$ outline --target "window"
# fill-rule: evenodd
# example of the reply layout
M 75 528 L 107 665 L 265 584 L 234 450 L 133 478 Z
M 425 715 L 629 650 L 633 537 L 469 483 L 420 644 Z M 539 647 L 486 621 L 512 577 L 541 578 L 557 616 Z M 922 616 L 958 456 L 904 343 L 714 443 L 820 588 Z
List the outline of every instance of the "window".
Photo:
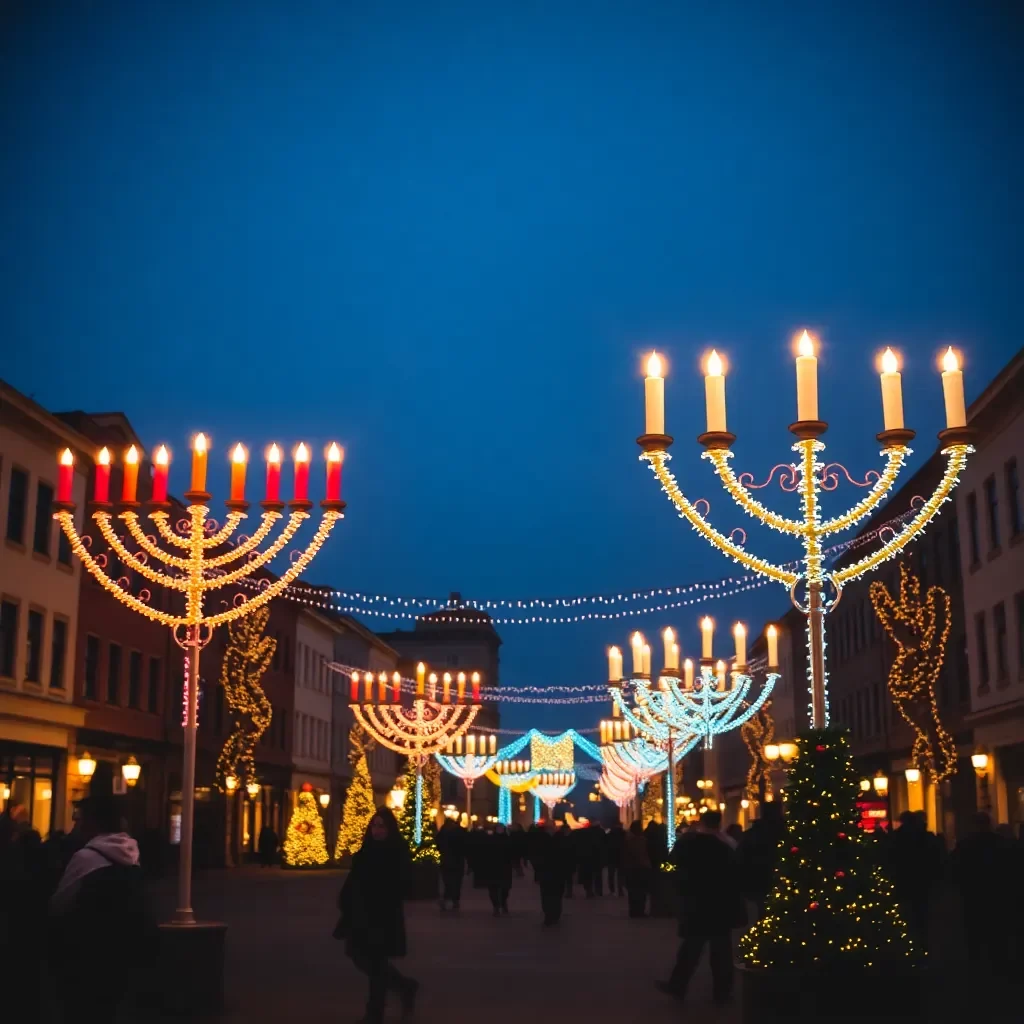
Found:
M 37 684 L 41 682 L 42 647 L 44 623 L 44 613 L 30 609 L 28 614 L 27 625 L 27 644 L 25 680 Z
M 1005 603 L 1000 601 L 993 609 L 993 619 L 995 638 L 995 645 L 997 678 L 1004 681 L 1008 675 L 1007 626 Z
M 149 662 L 148 688 L 147 699 L 147 710 L 152 713 L 157 713 L 159 708 L 160 685 L 162 670 L 162 663 L 160 658 L 156 657 L 150 657 Z
M 290 640 L 286 635 L 283 639 L 283 651 L 282 655 L 284 672 L 290 672 L 292 668 L 291 653 Z
M 282 749 L 286 750 L 288 746 L 287 727 L 287 719 L 288 713 L 285 709 L 280 712 L 280 745 Z
M 18 603 L 5 600 L 0 603 L 0 676 L 13 679 L 15 671 L 15 657 L 17 637 L 18 617 Z
M 64 688 L 67 635 L 67 621 L 55 617 L 52 624 L 50 676 L 49 683 L 49 688 L 59 690 Z
M 990 476 L 984 483 L 987 513 L 990 552 L 1000 547 L 1000 538 L 998 514 L 998 495 L 995 478 Z
M 98 672 L 100 653 L 100 642 L 97 636 L 89 635 L 86 639 L 83 694 L 85 698 L 94 700 L 98 698 Z
M 138 709 L 141 705 L 141 694 L 143 661 L 141 651 L 131 651 L 129 657 L 128 707 Z
M 28 473 L 23 470 L 12 467 L 9 484 L 6 538 L 15 543 L 24 544 L 24 535 L 29 478 Z
M 1022 513 L 1021 509 L 1019 479 L 1016 458 L 1008 461 L 1005 466 L 1005 476 L 1011 536 L 1015 537 L 1019 536 L 1022 530 Z
M 52 507 L 54 496 L 53 488 L 47 484 L 39 482 L 37 488 L 33 541 L 33 551 L 49 557 L 53 524 Z
M 967 499 L 968 522 L 971 565 L 977 565 L 980 561 L 979 522 L 978 518 L 977 497 L 975 493 L 971 492 Z
M 978 649 L 978 671 L 980 687 L 987 688 L 990 680 L 989 659 L 988 655 L 985 614 L 984 612 L 978 612 L 975 617 L 976 642 Z
M 120 691 L 122 664 L 122 649 L 120 645 L 110 643 L 108 651 L 107 701 L 111 704 L 120 704 Z
M 62 528 L 57 530 L 58 540 L 57 563 L 67 566 L 71 566 L 72 562 L 72 552 L 70 543 Z

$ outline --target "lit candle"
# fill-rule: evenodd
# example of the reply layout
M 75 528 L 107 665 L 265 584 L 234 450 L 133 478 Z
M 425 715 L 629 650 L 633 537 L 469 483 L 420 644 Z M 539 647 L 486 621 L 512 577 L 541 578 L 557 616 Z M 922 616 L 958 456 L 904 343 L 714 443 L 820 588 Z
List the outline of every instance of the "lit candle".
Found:
M 460 671 L 457 676 L 457 699 L 460 704 L 465 700 L 466 679 L 466 674 Z
M 725 392 L 725 379 L 723 362 L 716 350 L 712 350 L 707 360 L 705 380 L 706 414 L 707 432 L 726 432 L 727 428 Z
M 359 682 L 360 680 L 358 672 L 352 672 L 351 677 L 350 702 L 353 703 L 357 703 L 359 694 Z
M 470 682 L 471 680 L 472 698 L 474 703 L 478 703 L 480 700 L 480 695 L 481 677 L 479 672 L 474 671 L 471 676 Z
M 805 329 L 798 340 L 796 364 L 797 377 L 798 421 L 813 421 L 818 419 L 817 361 L 815 353 L 813 340 Z
M 608 678 L 610 682 L 620 682 L 622 678 L 622 652 L 617 646 L 613 646 L 608 649 Z
M 394 671 L 392 675 L 392 685 L 394 697 L 394 703 L 401 703 L 401 676 L 398 671 Z
M 773 668 L 778 666 L 778 631 L 775 625 L 769 625 L 766 631 L 768 654 L 768 667 Z
M 614 741 L 621 741 L 622 737 L 621 721 L 613 722 L 613 731 L 612 735 Z
M 963 376 L 956 353 L 949 347 L 943 357 L 942 364 L 943 369 L 942 380 L 945 405 L 947 428 L 964 428 L 967 424 L 964 391 Z
M 601 745 L 606 745 L 608 742 L 608 730 L 609 722 L 602 720 L 600 724 Z
M 468 734 L 466 740 L 467 754 L 474 757 L 476 753 L 476 737 L 472 734 Z
M 308 500 L 309 460 L 309 453 L 304 443 L 300 443 L 295 450 L 294 461 L 295 466 L 294 475 L 294 487 L 293 500 L 298 501 Z
M 661 435 L 665 434 L 664 409 L 664 379 L 662 375 L 662 361 L 655 351 L 648 359 L 646 366 L 645 391 L 645 405 L 646 409 L 645 430 L 646 434 Z
M 194 492 L 205 492 L 208 457 L 208 441 L 203 433 L 198 433 L 194 439 L 190 490 Z
M 266 478 L 266 502 L 276 503 L 280 500 L 281 453 L 277 443 L 272 443 L 266 454 L 267 467 Z
M 675 642 L 675 634 L 671 627 L 666 627 L 663 632 L 664 652 L 664 668 L 666 672 L 678 670 L 678 646 Z
M 162 503 L 167 501 L 169 465 L 170 458 L 169 451 L 165 445 L 161 445 L 156 452 L 154 460 L 152 499 L 153 503 Z
M 639 631 L 635 631 L 631 638 L 633 676 L 639 676 L 643 675 L 643 657 L 644 637 Z
M 706 616 L 701 620 L 702 644 L 702 658 L 708 660 L 712 659 L 713 651 L 713 645 L 714 623 L 710 616 Z
M 326 456 L 326 501 L 339 501 L 341 489 L 341 474 L 344 452 L 337 444 L 332 442 L 328 449 Z
M 719 660 L 715 665 L 718 682 L 719 689 L 725 689 L 726 671 L 726 666 L 724 660 Z
M 489 738 L 489 751 L 492 756 L 496 755 L 496 735 L 492 733 Z
M 367 671 L 364 675 L 364 681 L 365 699 L 367 702 L 372 701 L 373 689 L 373 674 Z
M 463 740 L 461 735 L 455 738 L 455 748 L 456 754 L 461 755 L 463 751 Z
M 387 672 L 381 671 L 378 678 L 378 698 L 380 702 L 387 702 Z
M 734 626 L 733 632 L 734 634 L 736 655 L 735 660 L 736 668 L 739 669 L 746 665 L 746 631 L 745 626 L 741 623 L 737 622 Z
M 136 446 L 132 445 L 125 454 L 122 485 L 122 493 L 121 502 L 126 503 L 134 503 L 137 499 L 137 489 L 139 465 L 139 454 Z
M 425 683 L 426 667 L 423 662 L 418 662 L 416 670 L 416 693 L 417 697 L 423 697 L 425 690 Z
M 436 700 L 436 693 L 438 677 L 436 673 L 430 673 L 428 680 L 429 683 L 428 698 L 431 702 Z
M 104 446 L 98 454 L 95 470 L 94 502 L 107 504 L 109 500 L 110 469 L 111 457 L 108 449 Z
M 884 430 L 904 429 L 904 420 L 902 396 L 901 377 L 898 367 L 898 360 L 891 348 L 887 348 L 881 358 L 881 372 L 880 377 L 882 394 Z
M 686 659 L 684 663 L 684 688 L 688 689 L 692 689 L 694 684 L 694 665 L 692 659 Z
M 649 645 L 645 643 L 642 648 L 643 660 L 643 675 L 650 678 L 651 672 L 651 649 Z
M 74 456 L 70 448 L 65 448 L 61 453 L 59 459 L 57 502 L 70 503 L 72 499 L 74 472 Z
M 244 495 L 247 460 L 247 452 L 242 444 L 238 443 L 232 452 L 231 469 L 230 500 L 235 501 L 244 501 Z
M 450 694 L 452 678 L 451 673 L 445 672 L 443 676 L 443 703 L 447 704 L 450 703 Z

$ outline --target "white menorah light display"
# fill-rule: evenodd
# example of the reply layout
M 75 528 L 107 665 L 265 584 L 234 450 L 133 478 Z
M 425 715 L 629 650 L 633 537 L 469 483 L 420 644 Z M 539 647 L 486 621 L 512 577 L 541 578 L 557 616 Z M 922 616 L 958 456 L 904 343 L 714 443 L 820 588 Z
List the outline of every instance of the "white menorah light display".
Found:
M 493 769 L 498 759 L 496 734 L 478 734 L 468 733 L 464 736 L 457 736 L 449 744 L 446 752 L 435 754 L 436 759 L 444 769 L 462 780 L 466 788 L 466 814 L 471 817 L 472 805 L 472 792 L 475 781 Z

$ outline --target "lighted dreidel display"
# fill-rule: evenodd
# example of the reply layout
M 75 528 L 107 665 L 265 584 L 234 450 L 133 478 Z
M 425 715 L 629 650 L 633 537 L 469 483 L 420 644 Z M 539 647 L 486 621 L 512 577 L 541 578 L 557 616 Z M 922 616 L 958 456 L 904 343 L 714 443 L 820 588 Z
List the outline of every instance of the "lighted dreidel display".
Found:
M 498 759 L 496 734 L 468 733 L 463 736 L 457 736 L 449 744 L 446 751 L 435 755 L 442 768 L 462 780 L 466 788 L 466 813 L 471 821 L 472 805 L 472 794 L 474 783 L 494 768 Z

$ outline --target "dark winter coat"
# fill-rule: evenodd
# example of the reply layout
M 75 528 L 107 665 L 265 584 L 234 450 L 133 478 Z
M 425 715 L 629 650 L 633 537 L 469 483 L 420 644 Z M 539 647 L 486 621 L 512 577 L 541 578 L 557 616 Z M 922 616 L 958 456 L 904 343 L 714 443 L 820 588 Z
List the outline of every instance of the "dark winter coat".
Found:
M 479 874 L 479 881 L 485 886 L 511 886 L 513 880 L 515 853 L 512 837 L 506 832 L 497 832 L 488 836 L 481 848 Z
M 735 847 L 729 839 L 718 832 L 699 830 L 682 837 L 673 850 L 671 860 L 676 869 L 680 900 L 679 935 L 684 936 L 711 936 L 742 926 L 745 922 L 745 906 L 741 889 L 739 861 Z
M 631 831 L 625 835 L 621 860 L 622 869 L 628 884 L 634 879 L 640 880 L 644 879 L 651 869 L 651 861 L 646 837 L 641 833 L 636 833 Z
M 443 873 L 461 874 L 465 874 L 468 833 L 459 823 L 451 819 L 447 819 L 437 834 L 436 840 L 440 856 L 440 868 Z

